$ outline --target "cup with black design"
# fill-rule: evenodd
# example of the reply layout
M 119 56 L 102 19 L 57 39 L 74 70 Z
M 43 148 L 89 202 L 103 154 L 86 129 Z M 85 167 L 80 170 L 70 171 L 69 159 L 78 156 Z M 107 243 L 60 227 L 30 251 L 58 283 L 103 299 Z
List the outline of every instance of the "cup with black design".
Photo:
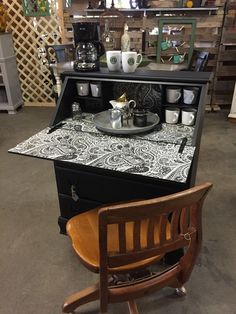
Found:
M 165 122 L 169 124 L 177 124 L 179 119 L 180 111 L 180 109 L 176 107 L 167 107 L 165 111 Z
M 166 88 L 166 99 L 168 103 L 177 103 L 181 97 L 182 96 L 181 89 L 180 87 L 174 86 L 170 86 Z
M 124 72 L 127 73 L 131 73 L 135 72 L 136 69 L 142 61 L 142 55 L 139 53 L 132 51 L 128 51 L 126 52 L 122 52 L 122 67 Z
M 121 51 L 119 50 L 115 50 L 113 51 L 107 51 L 106 54 L 107 66 L 109 70 L 109 71 L 114 72 L 120 71 L 121 69 Z

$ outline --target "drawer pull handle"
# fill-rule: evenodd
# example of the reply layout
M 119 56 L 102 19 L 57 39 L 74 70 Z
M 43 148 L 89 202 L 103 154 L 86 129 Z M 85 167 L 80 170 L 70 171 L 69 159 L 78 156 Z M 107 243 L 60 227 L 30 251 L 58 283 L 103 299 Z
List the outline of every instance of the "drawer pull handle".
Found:
M 77 193 L 76 192 L 76 187 L 73 185 L 71 185 L 71 194 L 72 198 L 76 203 L 79 199 L 79 197 Z

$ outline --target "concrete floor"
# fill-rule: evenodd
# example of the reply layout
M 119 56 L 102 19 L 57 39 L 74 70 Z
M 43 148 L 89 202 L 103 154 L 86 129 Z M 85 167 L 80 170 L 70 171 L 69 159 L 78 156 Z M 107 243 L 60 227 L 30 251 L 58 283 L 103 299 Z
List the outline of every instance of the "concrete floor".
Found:
M 0 314 L 56 314 L 61 313 L 60 307 L 64 297 L 96 281 L 97 275 L 89 272 L 80 264 L 72 249 L 68 238 L 59 234 L 57 219 L 59 210 L 52 162 L 26 157 L 8 154 L 7 150 L 48 125 L 53 112 L 53 108 L 32 108 L 26 107 L 13 116 L 0 112 L 0 228 L 1 232 L 0 243 L 1 252 L 0 257 Z M 206 113 L 201 148 L 198 171 L 197 182 L 210 181 L 214 182 L 214 188 L 210 193 L 205 203 L 203 214 L 203 246 L 201 256 L 187 285 L 188 293 L 186 298 L 174 298 L 170 288 L 137 301 L 140 313 L 151 314 L 173 314 L 231 314 L 236 313 L 236 235 L 235 231 L 236 221 L 236 135 L 236 124 L 229 123 L 226 119 L 228 112 L 222 111 L 217 113 Z M 117 314 L 128 313 L 126 304 L 109 305 L 109 313 Z M 98 302 L 80 308 L 79 313 L 98 313 Z

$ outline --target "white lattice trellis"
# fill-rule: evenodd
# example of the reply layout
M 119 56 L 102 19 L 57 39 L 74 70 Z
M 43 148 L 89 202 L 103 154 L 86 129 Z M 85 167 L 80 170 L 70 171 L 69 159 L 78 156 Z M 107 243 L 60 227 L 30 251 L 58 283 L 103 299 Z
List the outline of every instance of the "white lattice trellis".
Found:
M 44 55 L 39 53 L 41 52 L 46 44 L 56 44 L 60 42 L 60 31 L 57 10 L 57 0 L 50 0 L 51 13 L 51 17 L 26 17 L 23 15 L 22 2 L 21 0 L 3 0 L 3 1 L 7 8 L 9 19 L 8 29 L 12 32 L 17 59 L 18 69 L 22 92 L 23 99 L 26 105 L 50 105 L 55 102 L 52 96 L 52 91 L 50 73 L 48 69 L 45 65 Z

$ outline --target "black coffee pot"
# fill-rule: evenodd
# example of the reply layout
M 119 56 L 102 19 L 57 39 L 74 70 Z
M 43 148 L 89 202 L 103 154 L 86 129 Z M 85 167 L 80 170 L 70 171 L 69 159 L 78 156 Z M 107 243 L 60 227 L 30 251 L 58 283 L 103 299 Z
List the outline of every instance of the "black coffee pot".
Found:
M 100 34 L 99 23 L 80 22 L 82 23 L 74 23 L 73 26 L 74 32 L 74 36 L 76 51 L 75 56 L 76 54 L 76 59 L 74 63 L 74 71 L 95 71 L 99 70 L 99 58 L 105 53 L 105 49 L 103 45 L 100 41 Z

